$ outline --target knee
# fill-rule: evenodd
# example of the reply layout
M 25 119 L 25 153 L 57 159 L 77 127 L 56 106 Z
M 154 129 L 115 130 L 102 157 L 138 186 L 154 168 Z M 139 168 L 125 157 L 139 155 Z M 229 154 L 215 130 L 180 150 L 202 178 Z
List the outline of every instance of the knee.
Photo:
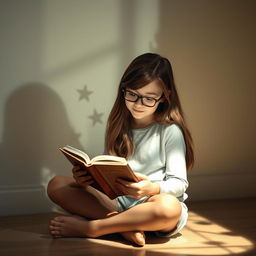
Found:
M 67 185 L 67 184 L 66 180 L 64 176 L 54 176 L 49 182 L 47 188 L 47 193 L 49 198 L 55 202 L 58 197 L 59 193 L 63 187 Z
M 164 194 L 161 194 L 157 201 L 157 207 L 155 208 L 155 212 L 156 216 L 162 219 L 169 220 L 179 219 L 182 211 L 181 205 L 177 198 L 173 196 Z

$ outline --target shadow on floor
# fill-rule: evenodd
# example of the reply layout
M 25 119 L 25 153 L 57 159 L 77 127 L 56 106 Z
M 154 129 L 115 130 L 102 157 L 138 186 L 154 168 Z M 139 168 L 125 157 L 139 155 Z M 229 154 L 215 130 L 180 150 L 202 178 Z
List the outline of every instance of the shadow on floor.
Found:
M 190 214 L 190 218 L 186 227 L 182 230 L 182 234 L 170 239 L 164 239 L 155 237 L 151 233 L 147 234 L 147 243 L 145 247 L 137 247 L 126 242 L 120 235 L 116 234 L 104 236 L 96 239 L 82 238 L 70 238 L 52 239 L 48 232 L 48 222 L 58 214 L 55 213 L 2 217 L 0 219 L 0 255 L 13 256 L 19 254 L 28 256 L 32 255 L 43 256 L 47 255 L 54 256 L 62 255 L 60 256 L 97 255 L 122 255 L 148 256 L 157 255 L 162 256 L 187 255 L 192 256 L 205 255 L 255 255 L 255 245 L 256 229 L 255 218 L 256 214 L 255 199 L 245 199 L 241 200 L 230 200 L 189 203 Z

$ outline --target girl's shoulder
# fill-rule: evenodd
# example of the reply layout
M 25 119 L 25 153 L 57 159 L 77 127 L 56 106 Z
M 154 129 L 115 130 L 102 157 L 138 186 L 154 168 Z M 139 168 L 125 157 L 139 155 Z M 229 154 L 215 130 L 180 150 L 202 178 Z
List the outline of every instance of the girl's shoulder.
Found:
M 159 127 L 164 138 L 165 137 L 167 139 L 184 139 L 183 132 L 179 125 L 175 124 L 176 123 L 168 124 L 162 124 L 158 123 Z
M 181 132 L 182 134 L 182 130 L 178 124 L 174 123 L 169 124 L 163 123 L 157 123 L 158 127 L 162 130 L 168 132 L 175 133 L 179 133 Z
M 181 129 L 178 125 L 174 123 L 168 124 L 156 122 L 156 123 L 150 125 L 150 126 L 144 128 L 136 129 L 132 129 L 133 135 L 141 135 L 146 136 L 144 135 L 151 136 L 156 135 L 158 134 L 165 138 L 172 137 L 172 138 L 177 137 L 183 137 L 183 134 Z

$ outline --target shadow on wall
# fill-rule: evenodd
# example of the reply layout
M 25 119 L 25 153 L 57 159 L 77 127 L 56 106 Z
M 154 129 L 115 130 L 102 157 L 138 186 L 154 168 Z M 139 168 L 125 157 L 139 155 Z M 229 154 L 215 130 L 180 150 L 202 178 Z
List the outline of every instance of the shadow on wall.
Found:
M 22 191 L 32 187 L 42 187 L 43 183 L 47 183 L 50 177 L 57 174 L 65 174 L 65 168 L 68 174 L 70 167 L 57 149 L 65 143 L 69 143 L 81 147 L 78 140 L 79 135 L 75 133 L 69 122 L 64 105 L 59 96 L 50 88 L 44 84 L 36 83 L 31 83 L 19 87 L 8 99 L 6 103 L 5 111 L 3 139 L 0 146 L 0 157 L 1 169 L 0 192 L 4 190 L 11 192 L 14 190 Z M 45 194 L 41 197 L 47 200 Z

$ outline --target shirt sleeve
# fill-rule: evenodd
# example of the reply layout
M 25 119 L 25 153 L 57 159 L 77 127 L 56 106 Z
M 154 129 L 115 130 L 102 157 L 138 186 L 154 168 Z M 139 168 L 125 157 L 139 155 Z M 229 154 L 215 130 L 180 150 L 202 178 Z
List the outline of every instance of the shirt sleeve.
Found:
M 160 193 L 165 193 L 174 195 L 175 197 L 179 197 L 183 195 L 188 187 L 187 174 L 186 162 L 185 158 L 186 152 L 186 148 L 184 139 L 183 134 L 180 128 L 176 125 L 172 125 L 167 127 L 163 136 L 164 145 L 163 146 L 166 153 L 166 170 L 164 180 L 158 183 L 160 186 Z

